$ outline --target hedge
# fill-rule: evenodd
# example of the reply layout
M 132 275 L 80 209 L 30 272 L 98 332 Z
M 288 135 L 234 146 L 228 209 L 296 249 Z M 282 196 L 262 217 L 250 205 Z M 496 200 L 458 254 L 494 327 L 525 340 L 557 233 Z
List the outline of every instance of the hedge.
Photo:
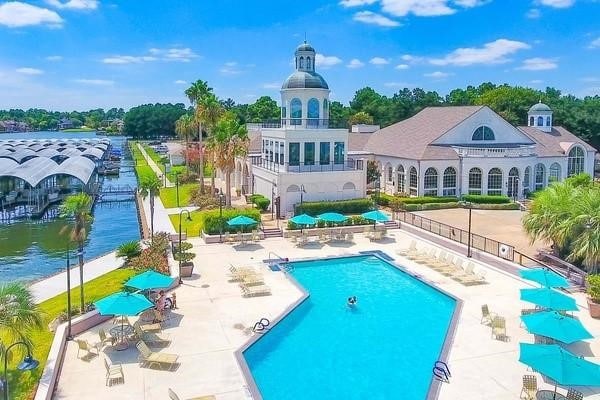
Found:
M 443 209 L 458 208 L 462 205 L 459 202 L 456 201 L 452 202 L 440 202 L 436 203 L 414 204 L 405 204 L 405 211 L 417 211 L 434 210 Z
M 505 203 L 503 204 L 473 204 L 472 208 L 476 209 L 491 210 L 519 210 L 521 206 L 517 203 Z
M 222 217 L 221 219 L 219 210 L 206 210 L 201 213 L 201 219 L 204 232 L 208 234 L 219 234 L 222 225 L 223 232 L 228 232 L 232 233 L 242 231 L 249 231 L 252 229 L 256 229 L 257 225 L 242 227 L 240 226 L 232 227 L 227 224 L 227 221 L 235 217 L 243 215 L 253 219 L 260 223 L 261 218 L 259 210 L 247 208 L 249 209 L 222 209 Z
M 357 199 L 333 201 L 304 202 L 300 205 L 297 205 L 295 209 L 295 215 L 299 215 L 305 213 L 314 216 L 327 212 L 336 212 L 342 214 L 360 214 L 368 211 L 373 208 L 373 203 L 370 199 L 366 199 Z
M 411 204 L 418 204 L 441 203 L 450 203 L 457 202 L 459 198 L 452 196 L 446 196 L 442 197 L 434 196 L 406 197 L 398 196 L 394 196 L 383 193 L 378 194 L 372 194 L 373 201 L 377 201 L 378 198 L 378 204 L 382 206 L 389 206 L 395 203 L 402 203 L 406 205 Z
M 260 194 L 254 194 L 248 197 L 249 201 L 262 211 L 266 211 L 268 208 L 270 204 L 270 200 L 266 197 Z
M 481 204 L 501 204 L 510 203 L 511 199 L 507 196 L 501 195 L 496 196 L 486 195 L 465 195 L 461 197 L 463 201 L 472 203 Z
M 372 221 L 368 220 L 363 217 L 359 215 L 349 216 L 347 220 L 343 223 L 339 224 L 340 223 L 327 223 L 321 220 L 317 220 L 317 224 L 314 226 L 309 226 L 309 228 L 313 227 L 322 228 L 330 226 L 344 226 L 363 225 L 367 225 L 372 224 Z M 296 224 L 291 221 L 288 221 L 287 230 L 298 230 L 302 228 L 308 228 L 305 226 L 300 226 Z

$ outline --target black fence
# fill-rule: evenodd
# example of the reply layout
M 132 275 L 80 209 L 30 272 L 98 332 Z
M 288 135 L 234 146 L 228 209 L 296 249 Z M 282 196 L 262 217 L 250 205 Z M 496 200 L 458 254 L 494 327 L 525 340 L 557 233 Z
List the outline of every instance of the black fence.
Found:
M 288 119 L 281 119 L 261 121 L 261 128 L 270 128 L 277 129 L 281 128 L 294 129 L 348 129 L 348 122 L 344 120 L 324 119 L 312 118 L 292 118 Z

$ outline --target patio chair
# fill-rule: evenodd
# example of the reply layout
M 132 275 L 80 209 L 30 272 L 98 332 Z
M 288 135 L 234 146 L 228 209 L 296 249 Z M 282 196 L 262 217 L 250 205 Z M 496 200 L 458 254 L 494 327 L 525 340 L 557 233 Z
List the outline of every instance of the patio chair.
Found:
M 134 334 L 137 339 L 142 341 L 147 344 L 151 347 L 165 347 L 171 344 L 171 340 L 161 337 L 154 333 L 150 332 L 145 332 L 140 329 L 139 325 L 134 325 Z
M 257 243 L 260 241 L 260 235 L 258 231 L 257 230 L 253 230 L 251 236 L 251 238 L 252 242 Z
M 431 248 L 424 254 L 423 254 L 419 257 L 414 259 L 417 263 L 424 264 L 426 264 L 431 261 L 436 260 L 436 250 L 435 248 Z
M 372 241 L 377 241 L 382 239 L 383 237 L 383 232 L 381 231 L 373 231 L 369 238 Z
M 408 247 L 408 248 L 396 250 L 396 254 L 400 255 L 401 256 L 406 256 L 417 251 L 416 245 L 416 241 L 412 239 Z
M 100 342 L 96 344 L 96 348 L 103 349 L 104 347 L 109 345 L 112 346 L 115 344 L 115 338 L 106 335 L 106 333 L 104 329 L 100 328 L 98 334 L 99 334 Z
M 241 290 L 242 294 L 243 297 L 247 297 L 262 296 L 271 295 L 271 288 L 266 285 L 260 285 L 256 286 L 241 286 Z
M 458 276 L 462 273 L 463 275 L 465 271 L 463 268 L 464 261 L 462 258 L 458 257 L 454 257 L 454 258 L 449 267 L 445 268 L 438 269 L 438 272 L 441 272 L 442 274 L 450 277 L 454 276 Z
M 365 237 L 371 239 L 374 231 L 373 231 L 371 226 L 365 226 L 363 233 Z M 415 241 L 415 245 L 416 247 L 416 243 Z
M 506 322 L 504 317 L 497 316 L 493 318 L 491 325 L 492 330 L 491 333 L 492 338 L 495 339 L 504 341 L 507 339 L 506 330 Z
M 242 281 L 244 278 L 249 277 L 258 276 L 262 276 L 262 274 L 252 269 L 242 269 L 244 270 L 239 270 L 235 272 L 233 272 L 229 274 L 230 281 Z
M 347 232 L 345 236 L 345 241 L 350 242 L 350 243 L 354 242 L 354 236 L 353 232 Z
M 440 250 L 436 257 L 429 260 L 425 263 L 428 266 L 433 269 L 438 268 L 444 267 L 448 265 L 448 263 L 446 260 L 447 256 L 448 258 L 448 253 L 444 250 Z
M 235 237 L 234 242 L 243 243 L 243 236 L 241 232 L 238 232 Z
M 141 366 L 146 366 L 159 365 L 162 370 L 162 366 L 169 366 L 170 371 L 176 364 L 177 360 L 179 356 L 175 354 L 164 353 L 156 352 L 152 352 L 148 346 L 144 342 L 140 340 L 136 345 L 140 353 L 140 357 L 139 358 Z
M 122 382 L 124 385 L 124 376 L 122 366 L 121 364 L 109 364 L 105 357 L 104 359 L 104 364 L 106 371 L 106 380 L 105 385 L 112 387 L 113 381 Z
M 262 285 L 264 284 L 264 280 L 262 276 L 263 275 L 254 274 L 256 275 L 247 275 L 243 277 L 241 281 L 241 285 L 248 286 Z
M 569 388 L 567 393 L 566 398 L 568 400 L 583 400 L 583 393 L 580 392 L 572 388 Z
M 216 397 L 213 395 L 206 395 L 208 396 L 203 396 L 185 399 L 188 400 L 216 400 Z M 168 388 L 168 392 L 170 400 L 181 400 L 177 394 L 170 388 Z
M 485 276 L 486 275 L 485 271 L 477 271 L 469 275 L 465 275 L 454 277 L 454 279 L 458 281 L 460 283 L 466 286 L 485 284 L 487 282 Z
M 537 383 L 537 379 L 535 375 L 524 375 L 522 381 L 522 389 L 520 395 L 520 399 L 530 400 L 534 400 L 536 396 L 538 390 Z
M 114 325 L 130 325 L 130 323 L 127 316 L 115 316 L 112 321 Z
M 142 331 L 147 332 L 159 332 L 163 329 L 160 323 L 143 323 L 138 320 L 133 324 L 134 330 L 137 325 Z
M 495 313 L 491 313 L 487 304 L 485 304 L 481 306 L 481 311 L 482 315 L 480 323 L 483 324 L 487 325 L 491 325 L 492 322 L 496 315 Z
M 99 352 L 97 347 L 90 345 L 88 341 L 86 340 L 77 339 L 76 341 L 78 345 L 77 358 L 80 358 L 80 354 L 81 350 L 86 352 L 85 356 L 93 356 L 91 355 L 99 356 Z M 95 352 L 91 351 L 95 349 Z
M 445 261 L 445 263 L 441 263 L 441 262 L 437 265 L 432 268 L 443 275 L 450 275 L 456 271 L 457 270 L 456 263 L 456 258 L 458 258 L 449 253 L 447 253 Z

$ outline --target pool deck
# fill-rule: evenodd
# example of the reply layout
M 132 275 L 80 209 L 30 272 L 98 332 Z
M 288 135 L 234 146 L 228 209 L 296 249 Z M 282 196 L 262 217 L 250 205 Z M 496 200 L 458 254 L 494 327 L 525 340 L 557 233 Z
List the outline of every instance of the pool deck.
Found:
M 172 345 L 159 351 L 179 354 L 180 366 L 173 372 L 138 367 L 136 347 L 120 352 L 107 348 L 100 356 L 85 360 L 77 359 L 77 343 L 69 342 L 55 399 L 107 398 L 116 399 L 167 399 L 167 389 L 172 388 L 182 399 L 213 394 L 218 399 L 249 399 L 250 395 L 241 370 L 233 354 L 249 340 L 253 324 L 263 317 L 273 320 L 302 296 L 301 292 L 280 272 L 273 272 L 261 262 L 273 251 L 292 260 L 298 259 L 355 254 L 367 250 L 381 250 L 394 257 L 397 263 L 462 300 L 462 309 L 447 363 L 452 373 L 451 383 L 443 384 L 438 398 L 442 400 L 519 399 L 522 375 L 533 373 L 518 361 L 518 342 L 533 343 L 533 337 L 519 326 L 520 310 L 529 306 L 519 300 L 519 288 L 536 287 L 504 271 L 476 262 L 477 269 L 486 269 L 489 285 L 464 286 L 426 267 L 396 255 L 394 250 L 407 247 L 412 239 L 416 239 L 419 248 L 434 245 L 400 230 L 391 230 L 389 239 L 378 243 L 369 241 L 360 234 L 355 236 L 355 244 L 296 247 L 289 240 L 280 238 L 264 240 L 257 244 L 240 247 L 223 244 L 205 245 L 201 239 L 190 239 L 197 254 L 195 276 L 184 281 L 184 285 L 176 290 L 179 308 L 163 333 L 172 340 Z M 227 276 L 230 263 L 237 266 L 257 266 L 274 294 L 266 297 L 242 298 L 237 284 L 229 282 Z M 509 341 L 492 340 L 490 327 L 481 324 L 481 304 L 488 304 L 491 311 L 506 318 Z M 113 362 L 123 364 L 125 383 L 107 387 L 104 380 L 105 370 L 101 359 L 104 355 Z M 575 313 L 593 335 L 600 337 L 600 321 L 589 318 L 584 295 L 578 292 L 575 296 L 582 311 Z M 600 355 L 600 343 L 593 339 L 569 347 L 572 351 L 592 358 Z M 80 335 L 93 343 L 98 341 L 97 327 Z M 600 390 L 578 388 L 590 399 L 600 399 Z M 553 389 L 553 385 L 544 382 L 538 373 L 539 389 Z M 105 327 L 113 327 L 108 321 Z

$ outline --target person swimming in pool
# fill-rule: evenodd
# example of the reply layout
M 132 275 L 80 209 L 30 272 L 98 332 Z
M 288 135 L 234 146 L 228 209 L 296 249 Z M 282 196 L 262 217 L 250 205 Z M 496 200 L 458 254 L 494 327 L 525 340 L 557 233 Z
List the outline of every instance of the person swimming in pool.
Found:
M 357 298 L 356 296 L 352 296 L 348 298 L 347 303 L 348 307 L 353 307 L 357 305 Z

